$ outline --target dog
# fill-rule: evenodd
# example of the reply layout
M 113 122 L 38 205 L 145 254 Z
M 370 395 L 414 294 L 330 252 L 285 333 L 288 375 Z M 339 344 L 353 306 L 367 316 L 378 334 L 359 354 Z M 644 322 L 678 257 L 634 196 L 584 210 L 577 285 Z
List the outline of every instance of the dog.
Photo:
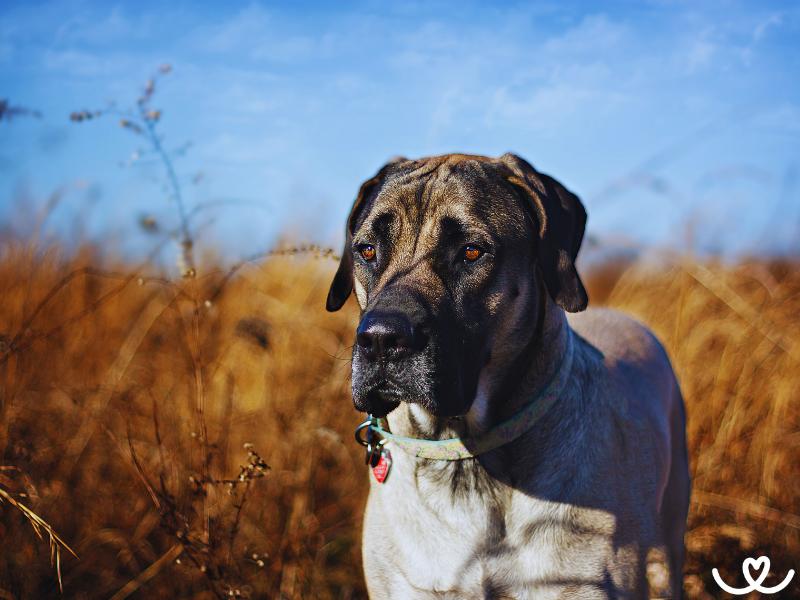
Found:
M 666 353 L 652 333 L 633 319 L 605 308 L 585 310 L 589 299 L 575 265 L 586 222 L 586 212 L 578 197 L 513 153 L 496 158 L 454 154 L 413 160 L 395 158 L 361 186 L 348 218 L 344 250 L 327 298 L 327 310 L 338 311 L 354 290 L 361 312 L 352 353 L 352 392 L 355 409 L 370 414 L 368 459 L 375 466 L 363 526 L 363 568 L 371 599 L 623 598 L 680 597 L 690 485 L 685 434 L 685 411 L 680 389 Z

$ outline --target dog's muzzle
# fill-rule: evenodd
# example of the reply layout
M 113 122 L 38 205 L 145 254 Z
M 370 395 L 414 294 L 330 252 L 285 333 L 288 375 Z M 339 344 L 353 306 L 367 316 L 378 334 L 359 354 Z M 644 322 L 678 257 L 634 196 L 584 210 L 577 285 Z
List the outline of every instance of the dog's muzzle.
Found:
M 357 329 L 353 360 L 353 396 L 355 405 L 358 410 L 382 416 L 396 408 L 402 400 L 416 401 L 428 390 L 421 390 L 414 374 L 421 372 L 420 365 L 430 362 L 426 354 L 428 339 L 421 327 L 417 326 L 407 314 L 398 310 L 377 310 L 373 309 L 364 314 Z

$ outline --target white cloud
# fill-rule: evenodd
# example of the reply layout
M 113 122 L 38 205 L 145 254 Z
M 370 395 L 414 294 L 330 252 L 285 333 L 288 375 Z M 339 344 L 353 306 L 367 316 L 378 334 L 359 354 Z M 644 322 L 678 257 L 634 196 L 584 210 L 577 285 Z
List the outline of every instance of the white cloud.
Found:
M 285 28 L 281 20 L 257 3 L 252 3 L 228 19 L 217 23 L 206 25 L 191 33 L 193 43 L 199 50 L 219 54 L 227 54 L 255 61 L 274 61 L 288 63 L 313 57 L 318 47 L 317 41 L 314 37 L 289 33 Z
M 760 41 L 765 35 L 770 28 L 780 26 L 783 22 L 785 16 L 781 13 L 773 13 L 758 23 L 753 30 L 752 37 L 753 41 L 756 42 Z
M 626 41 L 629 32 L 626 26 L 619 22 L 615 22 L 602 13 L 583 17 L 578 24 L 560 33 L 545 39 L 541 49 L 537 48 L 537 55 L 540 50 L 552 56 L 571 56 L 612 51 L 619 48 Z
M 689 73 L 693 73 L 711 66 L 717 50 L 717 45 L 705 38 L 700 38 L 690 42 L 686 55 L 686 65 Z
M 768 131 L 780 133 L 787 136 L 796 136 L 800 135 L 800 105 L 789 102 L 783 102 L 762 111 L 753 118 L 753 125 L 758 128 Z

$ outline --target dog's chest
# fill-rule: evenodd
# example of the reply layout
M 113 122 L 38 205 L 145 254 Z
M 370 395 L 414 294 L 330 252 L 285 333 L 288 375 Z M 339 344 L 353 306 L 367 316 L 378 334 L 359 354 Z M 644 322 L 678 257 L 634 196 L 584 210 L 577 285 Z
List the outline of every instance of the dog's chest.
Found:
M 368 506 L 364 545 L 365 566 L 368 570 L 381 569 L 381 575 L 393 597 L 432 598 L 461 598 L 546 597 L 564 586 L 551 590 L 541 587 L 542 582 L 561 580 L 566 570 L 581 580 L 601 581 L 613 531 L 613 521 L 602 515 L 586 515 L 568 505 L 538 499 L 501 488 L 495 488 L 482 494 L 462 492 L 456 486 L 442 491 L 443 482 L 428 474 L 414 482 L 395 479 L 393 486 L 374 486 Z M 581 548 L 580 559 L 577 563 L 570 548 Z M 469 481 L 470 486 L 481 485 L 481 481 Z

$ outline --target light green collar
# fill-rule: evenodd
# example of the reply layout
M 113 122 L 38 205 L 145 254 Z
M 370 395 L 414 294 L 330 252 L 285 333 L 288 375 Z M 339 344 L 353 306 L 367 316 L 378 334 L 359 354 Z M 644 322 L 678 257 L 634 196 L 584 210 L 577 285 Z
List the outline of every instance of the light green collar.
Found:
M 573 333 L 568 329 L 565 353 L 559 368 L 549 383 L 523 408 L 507 420 L 477 438 L 453 438 L 441 440 L 428 440 L 394 435 L 380 424 L 385 424 L 385 419 L 370 418 L 369 429 L 382 439 L 380 445 L 391 444 L 418 458 L 437 460 L 461 460 L 475 457 L 481 454 L 500 447 L 516 439 L 529 430 L 542 418 L 558 399 L 570 375 L 574 351 Z

